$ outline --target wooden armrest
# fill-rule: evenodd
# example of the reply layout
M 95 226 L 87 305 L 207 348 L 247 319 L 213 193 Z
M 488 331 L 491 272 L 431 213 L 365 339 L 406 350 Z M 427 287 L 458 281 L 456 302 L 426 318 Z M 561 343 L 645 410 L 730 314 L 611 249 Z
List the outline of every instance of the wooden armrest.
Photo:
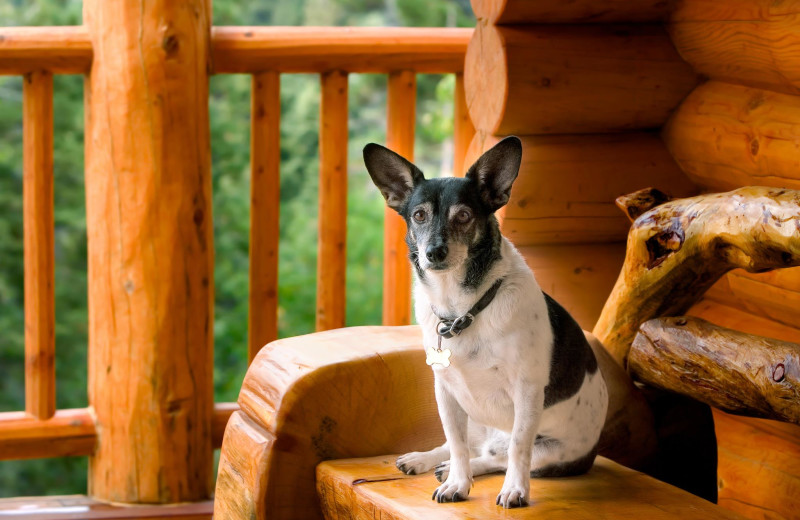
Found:
M 432 371 L 426 367 L 420 329 L 415 326 L 401 327 L 358 327 L 341 329 L 276 341 L 261 350 L 246 373 L 238 402 L 242 410 L 233 414 L 226 428 L 221 452 L 215 498 L 215 519 L 242 519 L 323 518 L 316 492 L 315 468 L 322 460 L 369 456 L 434 448 L 444 440 L 435 402 Z

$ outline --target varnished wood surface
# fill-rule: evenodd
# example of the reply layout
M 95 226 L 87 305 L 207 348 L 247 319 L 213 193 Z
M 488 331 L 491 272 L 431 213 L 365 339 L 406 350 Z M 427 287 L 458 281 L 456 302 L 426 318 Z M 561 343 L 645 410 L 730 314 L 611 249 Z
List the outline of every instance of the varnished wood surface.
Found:
M 10 74 L 21 75 L 36 71 L 47 70 L 52 73 L 69 74 L 81 74 L 88 71 L 93 57 L 92 43 L 87 28 L 83 26 L 69 26 L 47 27 L 0 27 L 0 74 Z
M 796 140 L 800 134 L 800 97 L 715 81 L 711 81 L 696 88 L 682 103 L 663 130 L 664 141 L 678 164 L 693 181 L 710 191 L 722 191 L 748 185 L 774 186 L 800 189 L 800 155 L 797 150 Z
M 171 505 L 147 505 L 127 506 L 98 501 L 82 495 L 71 495 L 67 496 L 25 497 L 7 499 L 0 499 L 0 518 L 13 518 L 29 520 L 95 520 L 118 519 L 157 520 L 168 519 L 193 520 L 210 520 L 213 507 L 212 501 Z
M 500 26 L 479 24 L 468 47 L 465 62 L 465 87 L 470 115 L 477 130 L 496 135 L 597 133 L 656 128 L 662 126 L 672 111 L 698 82 L 695 74 L 676 52 L 663 28 L 657 25 L 556 25 Z
M 93 418 L 88 409 L 68 409 L 57 411 L 54 416 L 46 420 L 39 420 L 31 417 L 22 412 L 8 412 L 0 413 L 0 460 L 91 455 L 94 451 L 97 441 L 97 432 Z
M 407 229 L 404 219 L 392 209 L 384 206 L 383 282 L 383 302 L 382 325 L 407 325 L 411 323 L 411 269 L 405 237 Z M 388 78 L 387 93 L 387 119 L 386 146 L 413 163 L 414 157 L 414 142 L 416 119 L 416 74 L 410 70 L 391 73 Z
M 241 411 L 234 413 L 228 426 L 223 444 L 215 497 L 216 518 L 276 519 L 321 518 L 315 492 L 314 468 L 323 459 L 376 455 L 382 453 L 429 449 L 442 442 L 443 437 L 434 399 L 432 372 L 425 364 L 419 327 L 356 327 L 279 340 L 262 349 L 248 370 L 239 398 Z
M 800 262 L 800 197 L 799 191 L 760 187 L 746 187 L 730 192 L 704 195 L 667 202 L 643 214 L 634 223 L 629 234 L 625 263 L 615 286 L 605 305 L 593 332 L 623 366 L 639 325 L 652 318 L 684 314 L 712 284 L 728 271 L 739 267 L 754 272 L 778 268 L 797 266 Z
M 463 70 L 464 56 L 473 29 L 465 28 L 333 27 L 256 27 L 233 26 L 213 28 L 212 37 L 214 73 L 249 73 L 267 70 L 301 73 L 341 70 L 356 73 L 387 73 L 405 69 L 428 73 L 451 73 Z
M 322 74 L 319 132 L 319 190 L 316 322 L 316 331 L 344 327 L 346 311 L 345 277 L 346 273 L 347 197 L 348 105 L 348 74 L 338 70 Z
M 648 22 L 661 20 L 668 16 L 673 2 L 661 0 L 605 0 L 601 2 L 590 0 L 471 0 L 472 9 L 477 19 L 481 21 L 500 25 L 542 23 L 597 23 L 620 22 Z
M 86 0 L 82 7 L 95 51 L 87 92 L 85 136 L 89 301 L 89 402 L 94 411 L 99 432 L 97 449 L 90 459 L 89 493 L 95 498 L 114 501 L 159 503 L 204 500 L 210 497 L 213 466 L 212 435 L 213 385 L 213 243 L 208 103 L 210 1 L 165 2 Z
M 317 469 L 317 489 L 327 520 L 348 519 L 443 519 L 545 518 L 549 520 L 642 519 L 738 519 L 742 517 L 688 493 L 600 457 L 588 474 L 558 479 L 531 479 L 531 505 L 525 508 L 505 510 L 495 504 L 495 499 L 502 485 L 503 475 L 498 474 L 476 477 L 468 500 L 464 502 L 441 504 L 431 500 L 431 494 L 438 484 L 432 473 L 414 476 L 403 475 L 394 466 L 395 455 L 387 455 L 373 458 L 322 462 Z
M 619 242 L 624 241 L 631 222 L 614 204 L 615 198 L 647 186 L 657 187 L 676 198 L 697 194 L 696 186 L 682 173 L 656 132 L 636 132 L 622 134 L 537 136 L 521 136 L 523 154 L 519 177 L 515 182 L 503 219 L 503 232 L 517 247 L 547 244 L 582 244 Z M 470 160 L 500 141 L 498 136 L 485 136 L 479 133 L 474 139 L 469 155 Z
M 454 132 L 453 136 L 454 150 L 453 175 L 457 177 L 464 177 L 468 168 L 474 163 L 467 160 L 467 153 L 475 133 L 475 128 L 469 115 L 464 87 L 464 79 L 463 72 L 459 72 L 455 76 L 454 107 Z
M 278 319 L 278 252 L 280 232 L 280 76 L 277 72 L 271 71 L 253 75 L 251 83 L 251 119 L 250 152 L 251 173 L 250 194 L 249 278 L 248 335 L 248 361 L 252 361 L 260 348 L 278 337 L 277 323 Z
M 27 413 L 36 418 L 44 420 L 54 416 L 56 403 L 55 356 L 55 299 L 54 276 L 55 250 L 54 240 L 53 157 L 53 75 L 47 71 L 35 71 L 24 76 L 23 83 L 23 191 L 24 255 L 25 365 L 25 406 Z
M 633 377 L 649 385 L 693 398 L 729 413 L 773 419 L 800 424 L 800 344 L 781 341 L 718 326 L 701 319 L 686 316 L 654 319 L 641 325 L 628 355 L 628 367 Z

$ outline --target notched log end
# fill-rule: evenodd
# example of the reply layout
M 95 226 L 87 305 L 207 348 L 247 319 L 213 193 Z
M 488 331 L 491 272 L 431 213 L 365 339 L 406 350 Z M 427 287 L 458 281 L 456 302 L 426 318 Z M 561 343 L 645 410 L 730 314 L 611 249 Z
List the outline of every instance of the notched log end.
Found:
M 671 200 L 671 197 L 656 188 L 649 187 L 626 195 L 619 196 L 615 201 L 616 205 L 624 212 L 633 223 L 639 216 L 653 208 Z

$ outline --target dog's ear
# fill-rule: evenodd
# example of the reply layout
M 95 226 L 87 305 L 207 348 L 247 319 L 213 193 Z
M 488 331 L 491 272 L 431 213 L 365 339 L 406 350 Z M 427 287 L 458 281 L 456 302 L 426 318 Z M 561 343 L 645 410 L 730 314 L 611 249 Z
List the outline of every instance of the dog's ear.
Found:
M 389 207 L 400 213 L 407 199 L 416 185 L 424 180 L 422 172 L 413 164 L 398 154 L 378 144 L 372 143 L 366 145 L 363 151 L 364 162 L 374 183 L 379 189 Z
M 509 136 L 484 153 L 467 172 L 466 178 L 475 180 L 478 185 L 481 197 L 493 213 L 509 201 L 511 187 L 518 174 L 521 162 L 522 152 L 521 140 L 514 136 Z

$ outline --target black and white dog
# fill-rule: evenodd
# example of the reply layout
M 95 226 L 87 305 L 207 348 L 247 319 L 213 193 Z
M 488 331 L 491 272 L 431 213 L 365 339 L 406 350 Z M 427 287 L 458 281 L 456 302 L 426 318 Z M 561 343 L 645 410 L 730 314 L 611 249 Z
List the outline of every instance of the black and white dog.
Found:
M 411 452 L 398 458 L 397 467 L 407 474 L 418 474 L 434 468 L 441 484 L 432 496 L 438 502 L 465 501 L 470 491 L 473 476 L 500 471 L 507 473 L 496 503 L 507 508 L 527 505 L 530 495 L 530 476 L 565 476 L 587 472 L 593 463 L 608 404 L 608 393 L 598 365 L 579 325 L 561 306 L 541 290 L 522 256 L 500 232 L 494 213 L 508 202 L 513 181 L 517 177 L 522 155 L 521 142 L 510 136 L 482 155 L 463 178 L 440 178 L 427 180 L 416 166 L 385 147 L 371 143 L 364 148 L 364 159 L 371 178 L 391 207 L 407 220 L 409 256 L 416 272 L 415 313 L 423 331 L 424 345 L 435 376 L 435 394 L 447 442 L 442 446 L 427 452 Z

